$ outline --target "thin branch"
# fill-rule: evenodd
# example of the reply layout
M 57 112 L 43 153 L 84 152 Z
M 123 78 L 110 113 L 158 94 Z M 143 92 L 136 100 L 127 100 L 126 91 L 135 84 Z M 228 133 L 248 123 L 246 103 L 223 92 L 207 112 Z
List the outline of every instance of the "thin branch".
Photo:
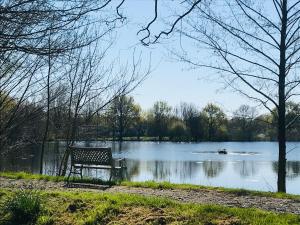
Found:
M 148 46 L 151 44 L 157 43 L 158 41 L 161 37 L 163 35 L 167 36 L 171 34 L 174 30 L 177 24 L 188 15 L 192 12 L 197 5 L 201 3 L 202 0 L 196 0 L 196 1 L 192 3 L 192 5 L 186 12 L 179 16 L 178 17 L 173 23 L 172 21 L 172 25 L 170 29 L 166 31 L 162 31 L 157 35 L 155 35 L 155 39 L 152 41 L 148 40 L 147 42 L 144 40 L 149 39 L 151 33 L 150 30 L 150 26 L 156 21 L 158 13 L 157 4 L 158 0 L 155 0 L 155 15 L 153 19 L 153 20 L 150 21 L 147 26 L 139 31 L 138 34 L 141 32 L 145 31 L 147 32 L 146 36 L 141 39 L 142 44 Z

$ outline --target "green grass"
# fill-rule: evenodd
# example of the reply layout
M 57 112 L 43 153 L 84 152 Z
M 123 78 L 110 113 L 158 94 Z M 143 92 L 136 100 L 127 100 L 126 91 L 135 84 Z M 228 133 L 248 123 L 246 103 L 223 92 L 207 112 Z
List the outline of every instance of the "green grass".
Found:
M 255 209 L 246 209 L 234 208 L 212 205 L 186 204 L 176 202 L 168 199 L 153 197 L 145 197 L 136 195 L 71 191 L 39 191 L 42 201 L 43 211 L 39 216 L 35 224 L 40 225 L 70 225 L 121 224 L 170 224 L 177 225 L 181 224 L 228 225 L 287 225 L 300 224 L 300 216 L 289 214 L 278 214 Z M 0 189 L 0 205 L 4 205 L 15 193 L 9 189 Z M 0 207 L 0 225 L 5 225 L 12 224 L 2 207 Z
M 297 195 L 282 193 L 271 192 L 257 191 L 242 189 L 234 188 L 228 188 L 218 187 L 206 186 L 187 184 L 175 184 L 168 182 L 156 182 L 152 181 L 138 182 L 124 181 L 120 183 L 120 184 L 124 186 L 136 187 L 140 187 L 156 189 L 173 189 L 194 190 L 213 190 L 230 193 L 235 194 L 241 196 L 241 195 L 260 196 L 266 197 L 281 198 L 300 200 L 300 195 Z
M 82 179 L 78 178 L 73 178 L 72 182 L 85 183 L 101 184 L 110 185 L 119 185 L 131 187 L 140 187 L 156 189 L 172 189 L 195 190 L 213 190 L 230 193 L 237 195 L 243 195 L 258 196 L 278 198 L 284 198 L 289 199 L 300 200 L 300 195 L 295 195 L 283 193 L 268 192 L 248 190 L 242 189 L 231 188 L 215 187 L 196 185 L 186 184 L 175 184 L 167 182 L 153 182 L 155 181 L 137 182 L 126 181 L 116 182 L 111 182 L 103 181 L 99 179 L 85 178 Z M 68 181 L 66 177 L 53 176 L 33 174 L 24 172 L 0 172 L 0 177 L 3 177 L 13 179 L 33 179 L 49 181 L 58 182 L 63 182 Z
M 31 190 L 20 190 L 15 193 L 11 198 L 5 201 L 4 209 L 3 212 L 8 215 L 9 221 L 10 221 L 16 224 L 25 224 L 32 223 L 36 222 L 37 219 L 42 210 L 41 201 L 41 199 L 38 192 Z
M 16 179 L 35 180 L 40 180 L 56 182 L 65 182 L 67 181 L 67 177 L 59 176 L 55 176 L 45 175 L 35 174 L 24 172 L 0 172 L 0 177 L 2 177 L 10 179 Z M 72 177 L 71 176 L 70 181 L 74 182 L 83 183 L 102 184 L 105 185 L 115 185 L 116 183 L 112 181 L 111 182 L 107 181 L 104 181 L 100 179 L 90 178 L 85 177 L 82 179 L 81 179 L 77 177 Z

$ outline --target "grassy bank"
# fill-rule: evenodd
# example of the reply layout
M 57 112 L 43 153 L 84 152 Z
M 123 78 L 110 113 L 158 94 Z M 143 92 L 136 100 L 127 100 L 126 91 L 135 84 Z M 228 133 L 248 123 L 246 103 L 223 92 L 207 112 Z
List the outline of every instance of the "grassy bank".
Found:
M 254 209 L 249 209 L 231 208 L 213 205 L 183 204 L 166 199 L 153 197 L 146 197 L 124 194 L 98 193 L 89 192 L 61 191 L 41 191 L 34 194 L 39 196 L 41 204 L 41 209 L 32 224 L 45 225 L 73 225 L 112 224 L 191 224 L 216 225 L 244 225 L 248 224 L 255 225 L 261 225 L 300 224 L 300 216 L 288 214 L 277 214 Z M 15 194 L 14 190 L 6 189 L 0 189 L 0 225 L 10 225 L 15 224 L 13 213 L 6 210 L 5 206 Z M 25 194 L 30 197 L 30 192 Z M 14 199 L 15 203 L 20 200 Z
M 284 198 L 289 199 L 300 200 L 300 195 L 296 195 L 283 193 L 269 192 L 261 191 L 245 190 L 247 189 L 229 188 L 218 187 L 206 186 L 199 185 L 185 184 L 175 184 L 167 182 L 156 182 L 152 181 L 138 182 L 133 182 L 123 181 L 120 185 L 135 187 L 140 187 L 158 189 L 175 189 L 196 190 L 213 190 L 230 193 L 235 194 L 240 196 L 242 195 L 259 196 L 263 197 Z
M 157 189 L 172 189 L 195 190 L 213 190 L 225 192 L 234 194 L 239 195 L 262 196 L 264 197 L 283 198 L 298 200 L 300 200 L 300 195 L 295 195 L 282 193 L 266 192 L 249 190 L 232 188 L 213 187 L 207 186 L 196 185 L 186 184 L 174 184 L 167 182 L 156 182 L 152 181 L 140 182 L 122 181 L 116 182 L 110 182 L 104 181 L 97 179 L 86 178 L 82 179 L 77 178 L 73 178 L 75 182 L 88 183 L 100 184 L 111 185 L 121 185 L 131 187 L 139 187 Z M 67 180 L 66 177 L 54 176 L 43 175 L 27 173 L 23 172 L 0 172 L 0 177 L 8 178 L 13 179 L 24 179 L 31 180 L 29 179 L 42 180 L 56 182 L 63 182 Z
M 61 176 L 55 176 L 45 175 L 35 174 L 24 172 L 0 172 L 0 177 L 11 179 L 16 179 L 35 180 L 40 180 L 56 182 L 67 182 L 67 177 Z M 71 177 L 70 179 L 72 182 L 85 183 L 99 184 L 106 185 L 115 185 L 118 183 L 111 181 L 111 182 L 98 179 L 88 178 L 83 178 L 83 179 L 76 177 Z

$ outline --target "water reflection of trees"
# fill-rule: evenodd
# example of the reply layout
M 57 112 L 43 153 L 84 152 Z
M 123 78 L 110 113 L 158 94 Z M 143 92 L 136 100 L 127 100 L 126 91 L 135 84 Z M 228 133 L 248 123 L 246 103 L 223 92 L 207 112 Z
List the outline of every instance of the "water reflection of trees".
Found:
M 44 154 L 44 159 L 43 172 L 44 174 L 55 175 L 59 169 L 61 160 L 62 159 L 62 155 L 60 154 L 61 150 L 65 150 L 66 146 L 62 143 L 61 143 L 57 141 L 53 142 L 48 142 L 46 145 L 46 150 Z M 61 145 L 59 144 L 63 144 L 64 145 Z
M 128 160 L 127 160 L 127 173 L 129 178 L 131 179 L 136 176 L 144 174 L 151 174 L 151 179 L 156 180 L 169 180 L 173 178 L 183 181 L 189 178 L 194 178 L 198 168 L 200 166 L 194 162 L 186 161 L 157 161 L 159 160 L 151 161 Z
M 122 142 L 112 141 L 110 144 L 112 148 L 112 151 L 115 153 L 121 153 L 125 151 L 125 152 L 130 148 L 132 144 L 131 144 L 127 142 Z
M 191 178 L 195 177 L 195 174 L 197 170 L 197 166 L 198 165 L 193 162 L 189 161 L 155 161 L 154 164 L 154 170 L 152 170 L 153 175 L 156 180 L 168 180 L 173 177 L 182 181 L 188 179 L 186 178 Z M 147 170 L 151 170 L 152 166 L 151 163 L 148 166 Z
M 37 154 L 38 150 L 38 145 L 33 144 L 31 145 L 27 145 L 27 146 L 20 149 L 17 148 L 4 154 L 0 156 L 1 157 L 0 162 L 1 165 L 0 168 L 1 171 L 22 171 L 34 173 L 38 168 L 38 162 L 39 162 Z
M 140 171 L 139 161 L 135 160 L 126 160 L 127 169 L 126 167 L 126 169 L 127 175 L 129 179 L 133 177 L 138 175 Z
M 247 161 L 243 160 L 243 161 L 236 162 L 234 165 L 234 169 L 235 171 L 239 171 L 239 173 L 241 176 L 242 177 L 246 177 L 253 176 L 258 173 L 259 167 L 258 169 L 259 164 L 257 162 L 253 161 Z
M 147 179 L 151 179 L 159 181 L 175 179 L 180 182 L 184 182 L 189 179 L 194 180 L 201 166 L 202 165 L 202 167 L 206 176 L 212 178 L 218 176 L 222 171 L 225 167 L 225 162 L 221 161 L 206 161 L 201 164 L 198 164 L 194 162 L 190 161 L 147 161 L 133 160 L 127 159 L 126 178 L 130 180 L 134 179 L 136 177 L 150 174 L 151 177 L 147 177 Z M 97 172 L 97 174 L 88 174 L 91 176 L 99 176 L 101 172 Z
M 222 161 L 204 161 L 202 165 L 203 166 L 204 174 L 207 176 L 205 177 L 213 178 L 219 175 L 225 167 L 225 163 Z
M 300 176 L 300 161 L 287 161 L 286 168 L 287 174 L 287 178 L 292 179 L 296 178 L 296 177 Z M 278 162 L 275 162 L 275 160 L 272 164 L 272 165 L 273 170 L 276 174 L 278 170 Z

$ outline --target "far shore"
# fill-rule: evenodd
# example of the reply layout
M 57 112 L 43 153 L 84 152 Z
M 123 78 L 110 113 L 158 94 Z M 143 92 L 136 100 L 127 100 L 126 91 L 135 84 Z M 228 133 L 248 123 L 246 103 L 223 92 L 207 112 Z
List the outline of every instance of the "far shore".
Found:
M 204 143 L 223 142 L 278 142 L 275 140 L 263 140 L 259 139 L 255 140 L 203 140 L 199 141 L 182 139 L 183 140 L 173 140 L 167 137 L 162 138 L 160 141 L 158 137 L 139 137 L 141 138 L 135 137 L 124 137 L 121 141 L 116 138 L 115 139 L 111 137 L 101 137 L 99 138 L 79 139 L 76 140 L 76 142 L 93 141 L 97 141 L 124 142 L 162 142 L 181 143 Z M 62 141 L 67 141 L 67 139 L 48 139 L 49 142 Z M 300 140 L 288 140 L 288 142 L 300 142 Z

